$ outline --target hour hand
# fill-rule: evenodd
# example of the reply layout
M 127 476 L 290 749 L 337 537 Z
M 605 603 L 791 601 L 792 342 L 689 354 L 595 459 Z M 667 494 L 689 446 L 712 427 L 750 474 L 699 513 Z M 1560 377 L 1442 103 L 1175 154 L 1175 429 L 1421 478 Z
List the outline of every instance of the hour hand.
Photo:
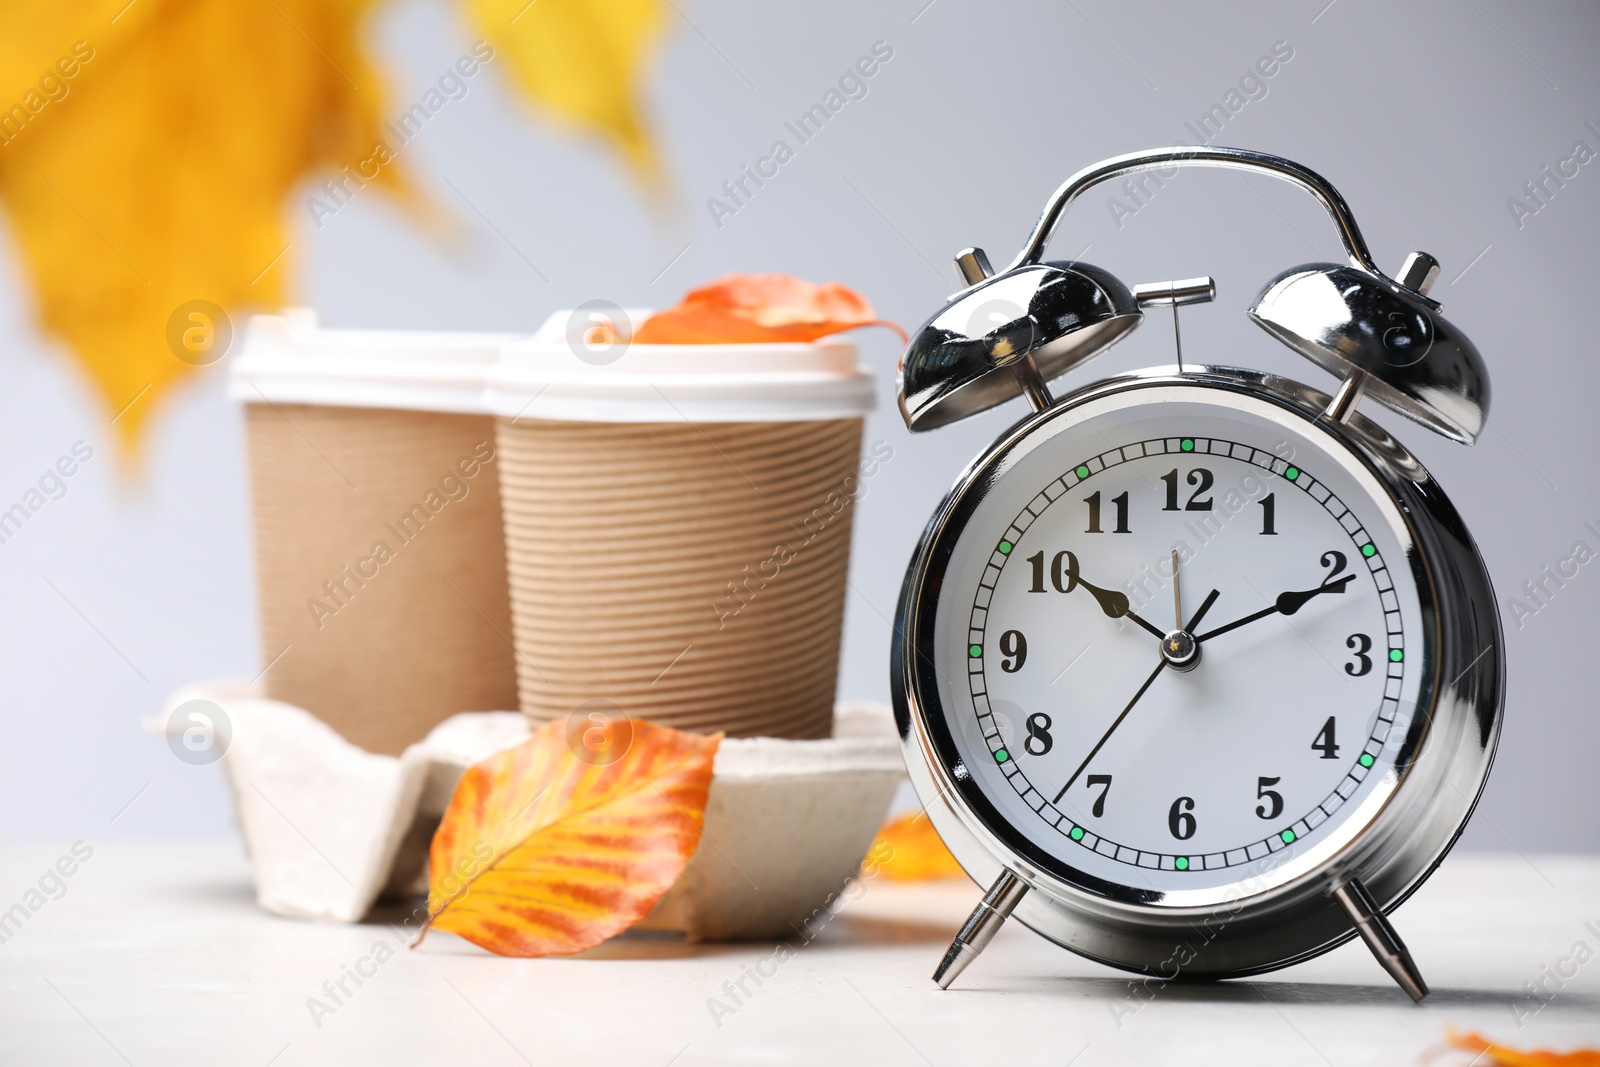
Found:
M 1131 610 L 1129 598 L 1120 591 L 1103 589 L 1079 578 L 1077 584 L 1087 590 L 1095 599 L 1107 617 L 1115 619 L 1126 617 L 1159 639 L 1166 637 L 1165 633 Z

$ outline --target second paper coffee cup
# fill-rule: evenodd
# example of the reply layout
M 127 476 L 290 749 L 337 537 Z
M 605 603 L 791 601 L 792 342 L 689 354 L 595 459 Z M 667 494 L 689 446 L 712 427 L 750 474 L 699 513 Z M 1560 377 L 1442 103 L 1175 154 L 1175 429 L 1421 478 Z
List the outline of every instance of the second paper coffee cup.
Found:
M 730 736 L 826 737 L 831 729 L 854 505 L 863 478 L 862 425 L 875 394 L 850 342 L 713 345 L 587 345 L 578 312 L 555 314 L 533 338 L 508 344 L 489 379 L 488 404 L 495 411 L 520 706 L 534 720 L 583 718 L 587 707 L 601 724 L 617 713 L 684 729 L 727 732 Z M 644 315 L 617 311 L 619 336 Z

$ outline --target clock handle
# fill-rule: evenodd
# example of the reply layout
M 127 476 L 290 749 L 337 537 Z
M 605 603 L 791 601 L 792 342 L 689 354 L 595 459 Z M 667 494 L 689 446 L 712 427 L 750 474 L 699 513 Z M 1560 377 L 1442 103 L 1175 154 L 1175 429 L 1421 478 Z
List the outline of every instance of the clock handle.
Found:
M 1319 174 L 1293 161 L 1266 153 L 1238 148 L 1177 146 L 1136 152 L 1108 159 L 1074 174 L 1053 193 L 1023 249 L 1007 270 L 1039 262 L 1054 232 L 1070 205 L 1087 190 L 1104 182 L 1142 171 L 1198 166 L 1250 170 L 1290 181 L 1315 197 L 1335 224 L 1351 264 L 1386 279 L 1376 266 L 1351 211 L 1338 190 Z
M 1011 870 L 1004 869 L 963 925 L 932 977 L 941 989 L 947 989 L 970 962 L 984 950 L 1028 890 L 1028 886 Z
M 1349 915 L 1362 939 L 1388 973 L 1414 1001 L 1419 1002 L 1428 994 L 1428 988 L 1405 945 L 1362 883 L 1356 879 L 1352 879 L 1335 888 L 1333 894 Z

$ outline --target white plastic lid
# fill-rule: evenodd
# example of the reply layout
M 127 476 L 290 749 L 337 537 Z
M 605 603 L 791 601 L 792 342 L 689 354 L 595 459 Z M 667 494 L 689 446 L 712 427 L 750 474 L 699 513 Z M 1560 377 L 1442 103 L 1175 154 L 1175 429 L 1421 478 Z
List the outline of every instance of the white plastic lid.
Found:
M 230 365 L 229 397 L 248 403 L 290 403 L 484 414 L 484 379 L 503 346 L 515 335 L 394 330 L 328 329 L 319 327 L 315 311 L 296 307 L 278 315 L 257 315 L 248 320 L 240 350 Z
M 534 336 L 507 341 L 487 380 L 487 409 L 496 415 L 560 421 L 623 422 L 716 422 L 807 421 L 860 417 L 873 410 L 876 400 L 872 378 L 858 363 L 856 345 L 837 337 L 809 343 L 721 344 L 699 345 L 631 344 L 610 351 L 585 349 L 577 332 L 569 343 L 569 326 L 587 321 L 571 310 L 554 313 Z M 650 311 L 628 308 L 625 313 L 633 324 L 642 323 Z

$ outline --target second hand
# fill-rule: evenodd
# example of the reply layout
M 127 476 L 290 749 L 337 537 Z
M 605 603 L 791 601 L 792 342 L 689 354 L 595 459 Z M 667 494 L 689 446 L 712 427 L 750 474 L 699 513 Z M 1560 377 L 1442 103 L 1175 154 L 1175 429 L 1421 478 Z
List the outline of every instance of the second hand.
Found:
M 1167 660 L 1163 657 L 1132 698 L 1054 797 L 1051 803 L 1058 803 L 1083 772 L 1168 664 Z M 1205 599 L 1195 615 L 1183 629 L 1192 630 L 1208 612 L 1219 596 L 1219 592 L 1214 589 Z
M 1051 801 L 1058 804 L 1067 791 L 1072 786 L 1149 688 L 1167 666 L 1167 661 L 1163 658 L 1158 663 L 1155 669 L 1147 678 L 1122 711 Z

